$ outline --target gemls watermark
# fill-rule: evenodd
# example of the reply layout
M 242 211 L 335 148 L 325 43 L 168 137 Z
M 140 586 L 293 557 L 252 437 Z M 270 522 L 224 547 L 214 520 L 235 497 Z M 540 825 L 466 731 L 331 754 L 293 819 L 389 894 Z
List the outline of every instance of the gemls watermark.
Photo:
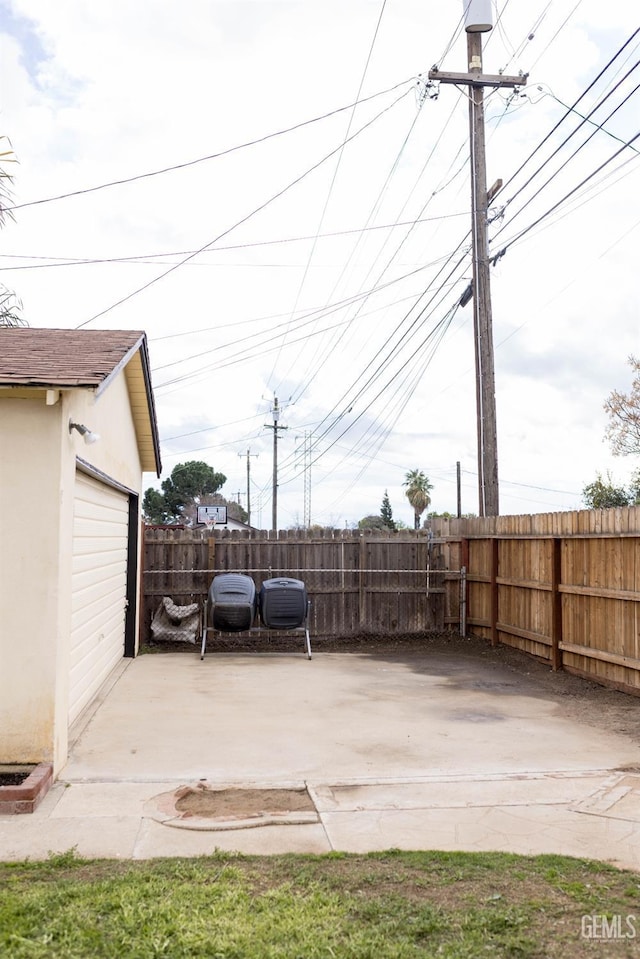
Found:
M 614 915 L 582 915 L 581 920 L 581 938 L 599 941 L 609 941 L 635 939 L 637 934 L 636 927 L 636 916 L 631 914 L 624 916 L 620 914 Z

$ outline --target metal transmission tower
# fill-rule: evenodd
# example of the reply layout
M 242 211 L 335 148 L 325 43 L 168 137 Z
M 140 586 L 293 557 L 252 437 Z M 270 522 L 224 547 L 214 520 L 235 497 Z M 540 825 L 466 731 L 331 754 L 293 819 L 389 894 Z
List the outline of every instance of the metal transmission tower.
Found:
M 304 460 L 304 524 L 307 529 L 311 526 L 311 461 L 312 435 L 310 432 L 305 435 Z
M 303 526 L 308 529 L 311 524 L 311 466 L 312 436 L 312 432 L 305 432 L 303 439 L 303 469 L 304 491 L 304 505 Z
M 472 292 L 474 304 L 474 325 L 478 447 L 479 516 L 499 515 L 499 506 L 497 431 L 494 362 L 488 233 L 488 206 L 498 187 L 487 192 L 484 117 L 484 87 L 516 87 L 526 84 L 526 76 L 487 75 L 482 72 L 482 33 L 493 29 L 491 0 L 463 0 L 468 57 L 468 73 L 446 73 L 434 68 L 428 72 L 429 80 L 469 86 L 469 102 L 472 218 Z
M 288 427 L 280 425 L 278 421 L 280 412 L 278 404 L 278 399 L 274 395 L 274 403 L 272 411 L 273 419 L 273 424 L 265 424 L 266 428 L 273 430 L 273 469 L 272 492 L 272 524 L 271 529 L 277 532 L 277 500 L 278 478 L 278 431 L 287 429 Z

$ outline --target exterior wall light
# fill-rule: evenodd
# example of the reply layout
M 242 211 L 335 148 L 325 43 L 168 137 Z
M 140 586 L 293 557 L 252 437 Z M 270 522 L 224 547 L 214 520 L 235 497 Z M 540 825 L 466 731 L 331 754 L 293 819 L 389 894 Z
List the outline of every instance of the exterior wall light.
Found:
M 83 438 L 86 444 L 92 444 L 100 440 L 100 435 L 91 431 L 89 428 L 84 425 L 69 420 L 69 434 L 75 429 Z

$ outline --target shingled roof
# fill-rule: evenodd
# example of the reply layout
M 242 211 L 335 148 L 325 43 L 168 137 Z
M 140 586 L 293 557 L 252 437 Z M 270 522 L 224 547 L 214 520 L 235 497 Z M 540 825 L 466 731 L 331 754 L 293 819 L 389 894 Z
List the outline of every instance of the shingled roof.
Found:
M 98 396 L 118 374 L 135 359 L 139 374 L 140 388 L 132 398 L 132 406 L 145 420 L 158 474 L 161 468 L 159 439 L 151 381 L 146 336 L 143 331 L 49 329 L 25 327 L 12 328 L 0 327 L 0 387 L 19 387 L 53 389 L 83 388 L 94 390 Z
M 81 330 L 26 328 L 0 328 L 0 385 L 40 386 L 45 387 L 82 387 L 100 390 L 140 346 L 145 334 L 139 331 Z

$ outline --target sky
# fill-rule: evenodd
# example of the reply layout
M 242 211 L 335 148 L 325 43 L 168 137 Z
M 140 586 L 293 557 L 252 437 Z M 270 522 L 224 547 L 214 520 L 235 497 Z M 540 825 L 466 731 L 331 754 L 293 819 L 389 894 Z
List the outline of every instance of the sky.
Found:
M 228 477 L 222 493 L 246 506 L 249 475 L 252 526 L 271 527 L 274 404 L 278 400 L 278 527 L 314 523 L 342 528 L 379 511 L 387 490 L 395 520 L 414 525 L 403 484 L 407 471 L 421 468 L 433 483 L 431 510 L 456 512 L 456 463 L 460 463 L 463 512 L 478 513 L 476 400 L 472 305 L 457 305 L 471 278 L 469 128 L 467 87 L 428 82 L 428 71 L 467 72 L 463 0 L 197 0 L 88 4 L 83 0 L 0 0 L 0 133 L 14 150 L 13 219 L 0 232 L 0 284 L 14 292 L 31 327 L 144 330 L 148 338 L 165 478 L 178 463 L 201 459 Z M 485 89 L 487 184 L 504 181 L 490 208 L 489 232 L 501 514 L 579 509 L 584 486 L 600 473 L 625 486 L 640 463 L 610 455 L 603 404 L 612 389 L 630 390 L 629 355 L 639 353 L 638 258 L 640 215 L 638 16 L 630 0 L 531 0 L 497 0 L 492 31 L 483 35 L 484 73 L 527 77 L 524 87 Z M 154 475 L 145 474 L 144 487 L 159 485 Z

